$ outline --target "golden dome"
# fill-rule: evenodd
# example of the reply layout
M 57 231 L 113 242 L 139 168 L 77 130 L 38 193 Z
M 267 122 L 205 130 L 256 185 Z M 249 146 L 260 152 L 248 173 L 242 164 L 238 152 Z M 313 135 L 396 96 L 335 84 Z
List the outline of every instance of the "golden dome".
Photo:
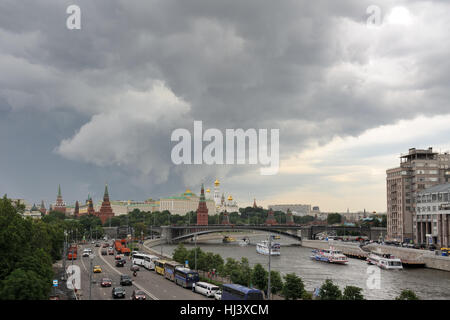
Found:
M 217 180 L 213 183 L 217 186 L 221 184 L 220 183 L 218 179 L 215 179 Z
M 210 193 L 210 189 L 209 188 L 205 191 L 208 193 Z
M 228 198 L 229 201 L 233 200 L 232 196 L 230 195 Z
M 191 190 L 189 189 L 187 189 L 185 193 L 191 193 Z

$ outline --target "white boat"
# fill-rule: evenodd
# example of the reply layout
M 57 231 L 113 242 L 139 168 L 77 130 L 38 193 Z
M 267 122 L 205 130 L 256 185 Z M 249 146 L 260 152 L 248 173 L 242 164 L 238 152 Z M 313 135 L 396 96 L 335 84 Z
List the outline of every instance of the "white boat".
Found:
M 313 254 L 310 258 L 317 261 L 321 261 L 330 263 L 341 264 L 345 264 L 348 262 L 348 258 L 340 251 L 336 250 L 332 247 L 328 248 L 330 249 L 320 249 L 312 250 Z
M 269 255 L 269 241 L 265 240 L 261 241 L 262 242 L 257 243 L 256 248 L 257 253 L 263 254 L 265 255 Z M 271 243 L 272 247 L 270 251 L 271 255 L 280 255 L 280 244 L 275 242 L 273 242 Z
M 239 243 L 240 246 L 247 246 L 250 242 L 248 238 L 243 238 L 245 239 L 242 239 Z
M 367 260 L 368 264 L 375 265 L 383 269 L 390 270 L 399 270 L 403 269 L 402 263 L 400 259 L 390 254 L 385 254 L 378 252 L 371 252 L 368 257 Z

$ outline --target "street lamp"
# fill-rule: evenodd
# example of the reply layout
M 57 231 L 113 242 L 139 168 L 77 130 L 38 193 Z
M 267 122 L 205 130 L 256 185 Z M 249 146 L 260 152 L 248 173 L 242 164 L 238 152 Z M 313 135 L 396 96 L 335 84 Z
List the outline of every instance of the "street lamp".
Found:
M 195 259 L 194 257 L 195 265 L 195 269 L 197 272 L 197 235 L 194 235 L 195 245 Z
M 271 270 L 271 250 L 272 244 L 271 239 L 272 241 L 272 236 L 273 235 L 269 234 L 269 255 L 268 272 L 268 283 L 267 296 L 268 300 L 270 299 L 271 281 L 271 274 L 270 276 Z

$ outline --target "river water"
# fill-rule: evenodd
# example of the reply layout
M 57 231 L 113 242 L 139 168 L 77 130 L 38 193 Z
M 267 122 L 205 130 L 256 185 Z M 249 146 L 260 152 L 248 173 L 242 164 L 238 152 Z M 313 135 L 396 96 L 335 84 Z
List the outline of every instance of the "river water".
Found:
M 424 268 L 408 268 L 398 271 L 382 270 L 373 266 L 368 270 L 369 265 L 363 260 L 349 259 L 348 265 L 337 265 L 314 261 L 310 259 L 312 249 L 298 246 L 291 246 L 297 241 L 282 236 L 278 241 L 281 245 L 281 256 L 271 256 L 271 269 L 279 271 L 282 275 L 293 272 L 302 278 L 306 288 L 309 292 L 321 286 L 326 279 L 330 279 L 342 289 L 349 284 L 363 288 L 363 293 L 366 299 L 375 300 L 393 299 L 400 294 L 402 289 L 411 289 L 422 299 L 450 300 L 450 272 L 436 270 Z M 242 257 L 247 257 L 251 266 L 259 263 L 268 269 L 268 256 L 261 255 L 256 252 L 255 244 L 259 241 L 267 238 L 267 235 L 250 235 L 250 245 L 242 247 L 237 242 L 223 244 L 221 240 L 211 240 L 205 243 L 197 244 L 203 251 L 219 254 L 225 259 L 229 257 L 240 261 Z M 172 254 L 177 245 L 163 245 L 163 254 Z M 184 245 L 188 249 L 194 248 L 194 244 L 189 243 Z M 230 235 L 238 240 L 243 238 L 243 235 Z M 159 252 L 162 248 L 158 246 L 153 248 Z M 379 279 L 378 284 L 372 279 Z

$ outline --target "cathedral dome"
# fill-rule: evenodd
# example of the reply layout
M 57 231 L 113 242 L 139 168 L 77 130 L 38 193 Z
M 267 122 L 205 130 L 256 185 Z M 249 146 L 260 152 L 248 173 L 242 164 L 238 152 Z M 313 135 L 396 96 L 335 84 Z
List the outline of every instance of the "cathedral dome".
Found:
M 234 200 L 233 199 L 231 195 L 228 197 L 229 202 L 230 201 Z
M 220 183 L 218 179 L 215 179 L 217 180 L 213 183 L 217 186 L 221 184 Z

